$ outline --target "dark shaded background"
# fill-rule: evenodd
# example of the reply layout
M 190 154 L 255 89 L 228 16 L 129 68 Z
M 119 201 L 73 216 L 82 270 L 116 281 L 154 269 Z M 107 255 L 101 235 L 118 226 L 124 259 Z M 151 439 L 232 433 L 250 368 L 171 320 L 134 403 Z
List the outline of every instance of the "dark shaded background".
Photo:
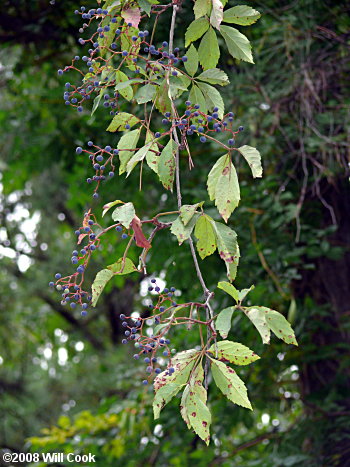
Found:
M 267 305 L 287 314 L 294 326 L 300 346 L 295 349 L 275 340 L 266 348 L 248 322 L 236 316 L 231 337 L 253 348 L 263 358 L 249 368 L 241 368 L 240 375 L 247 383 L 255 411 L 251 413 L 226 402 L 214 388 L 210 388 L 210 403 L 213 414 L 213 441 L 207 449 L 183 424 L 174 400 L 155 424 L 150 409 L 152 393 L 140 386 L 144 368 L 132 362 L 132 347 L 120 345 L 121 333 L 118 314 L 132 310 L 144 313 L 139 283 L 119 278 L 105 293 L 96 310 L 85 319 L 60 306 L 58 298 L 46 285 L 56 271 L 70 272 L 70 255 L 75 241 L 73 232 L 90 204 L 100 213 L 103 201 L 91 203 L 91 193 L 85 182 L 90 168 L 75 156 L 75 147 L 93 139 L 101 145 L 115 141 L 115 136 L 105 134 L 110 115 L 102 109 L 91 118 L 88 112 L 78 115 L 62 101 L 64 79 L 57 78 L 57 71 L 80 51 L 77 45 L 79 19 L 72 13 L 78 5 L 71 1 L 57 0 L 54 7 L 46 0 L 35 1 L 3 0 L 0 18 L 0 106 L 1 150 L 0 261 L 0 449 L 15 452 L 30 450 L 96 452 L 99 466 L 127 465 L 198 466 L 350 466 L 349 331 L 350 206 L 349 173 L 349 70 L 350 26 L 348 1 L 269 1 L 245 2 L 263 12 L 263 18 L 253 27 L 244 29 L 254 46 L 256 65 L 236 62 L 224 55 L 219 66 L 230 75 L 231 85 L 223 90 L 228 110 L 233 110 L 247 130 L 241 143 L 259 147 L 264 163 L 264 178 L 260 181 L 252 180 L 246 166 L 239 166 L 243 201 L 230 222 L 238 233 L 243 257 L 236 286 L 256 285 L 250 303 Z M 187 247 L 179 248 L 168 233 L 157 240 L 151 257 L 152 271 L 182 291 L 183 296 L 194 299 L 202 293 L 192 279 L 194 274 Z M 117 177 L 102 189 L 102 199 L 132 199 L 145 217 L 174 206 L 173 197 L 161 197 L 164 192 L 152 173 L 145 172 L 146 195 L 137 191 L 138 175 L 134 174 L 126 181 Z M 191 148 L 196 166 L 184 186 L 185 202 L 206 199 L 204 179 L 217 157 L 215 147 L 206 146 L 205 154 L 199 147 Z M 113 234 L 96 258 L 89 279 L 113 258 L 119 257 L 123 247 Z M 220 261 L 213 257 L 205 261 L 205 277 L 212 288 L 225 275 Z M 185 349 L 197 343 L 191 334 L 179 331 L 173 338 L 174 348 Z M 179 20 L 176 31 L 180 48 L 187 23 Z M 165 40 L 169 30 L 165 23 L 157 31 L 157 41 Z M 223 294 L 217 293 L 217 307 L 228 305 Z

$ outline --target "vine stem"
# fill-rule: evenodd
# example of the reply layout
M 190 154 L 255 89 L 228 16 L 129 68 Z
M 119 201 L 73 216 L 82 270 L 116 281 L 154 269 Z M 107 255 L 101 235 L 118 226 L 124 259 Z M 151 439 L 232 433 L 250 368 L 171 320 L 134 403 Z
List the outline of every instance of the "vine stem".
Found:
M 202 274 L 198 261 L 192 237 L 190 236 L 188 240 L 189 242 L 191 253 L 198 278 L 202 288 L 206 301 L 206 320 L 207 322 L 215 316 L 209 302 L 213 295 L 207 287 Z M 180 175 L 180 163 L 179 159 L 180 155 L 180 143 L 176 128 L 174 127 L 173 132 L 174 140 L 176 144 L 175 157 L 175 177 L 177 201 L 178 209 L 180 210 L 182 206 L 182 199 Z M 176 16 L 179 8 L 178 4 L 173 4 L 173 8 L 169 38 L 169 55 L 173 52 L 174 36 Z M 207 356 L 204 368 L 204 386 L 207 391 L 208 387 L 209 359 Z M 169 79 L 169 68 L 167 75 L 168 93 L 171 103 L 173 118 L 176 114 L 176 109 L 170 92 Z M 209 326 L 207 328 L 207 345 L 212 336 L 212 332 Z M 215 330 L 214 322 L 212 322 L 213 329 Z M 216 339 L 214 335 L 214 341 L 216 346 Z

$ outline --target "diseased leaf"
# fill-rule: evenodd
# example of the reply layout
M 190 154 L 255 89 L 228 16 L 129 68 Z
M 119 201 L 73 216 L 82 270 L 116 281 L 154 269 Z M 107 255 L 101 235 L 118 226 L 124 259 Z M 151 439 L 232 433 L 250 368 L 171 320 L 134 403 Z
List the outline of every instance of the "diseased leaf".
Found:
M 147 84 L 139 88 L 135 95 L 135 98 L 138 104 L 142 104 L 150 101 L 153 100 L 156 94 L 157 88 L 155 85 L 149 84 Z
M 136 69 L 136 65 L 132 60 L 133 56 L 139 52 L 140 48 L 140 39 L 138 35 L 139 31 L 136 27 L 131 26 L 124 30 L 120 36 L 121 46 L 121 50 L 129 52 L 128 56 L 123 58 L 129 69 L 134 71 Z M 137 37 L 137 41 L 133 41 L 132 38 L 133 36 Z
M 117 70 L 115 74 L 115 78 L 116 82 L 115 90 L 127 100 L 130 101 L 133 97 L 133 90 L 131 86 L 131 84 L 139 82 L 143 82 L 144 81 L 140 79 L 134 80 L 130 80 L 128 76 L 124 73 L 121 71 Z
M 177 238 L 180 246 L 185 240 L 189 238 L 192 232 L 197 220 L 200 215 L 201 214 L 197 213 L 193 215 L 193 216 L 185 226 L 183 222 L 182 221 L 180 216 L 173 222 L 170 230 Z
M 207 111 L 207 107 L 205 99 L 202 92 L 201 91 L 198 87 L 197 85 L 193 84 L 189 95 L 189 99 L 193 104 L 197 104 L 200 106 L 200 110 L 204 113 L 208 112 Z
M 211 4 L 211 0 L 196 0 L 194 6 L 193 11 L 194 9 L 195 18 L 197 19 L 209 14 L 210 12 Z
M 158 110 L 162 113 L 164 114 L 167 112 L 171 112 L 171 101 L 168 94 L 169 89 L 168 88 L 167 80 L 165 78 L 160 84 L 158 87 L 155 100 L 155 105 Z
M 239 295 L 239 301 L 242 302 L 251 290 L 252 290 L 256 287 L 253 285 L 249 288 L 240 290 L 238 293 Z
M 192 218 L 196 211 L 198 207 L 203 205 L 203 202 L 200 202 L 193 205 L 182 205 L 180 209 L 180 217 L 185 227 Z
M 237 240 L 237 234 L 231 229 L 227 226 L 223 224 L 216 222 L 212 221 L 213 226 L 216 234 L 218 251 L 221 258 L 225 261 L 227 272 L 228 279 L 232 281 L 236 278 L 237 268 L 239 261 L 240 254 Z
M 126 170 L 127 164 L 135 152 L 136 151 L 130 151 L 126 149 L 134 149 L 136 150 L 141 131 L 141 127 L 140 129 L 133 130 L 124 134 L 119 141 L 117 147 L 119 151 L 119 161 L 120 159 L 119 175 L 123 174 Z
M 205 82 L 211 84 L 217 84 L 223 86 L 225 86 L 229 84 L 229 80 L 227 74 L 223 71 L 217 68 L 214 68 L 203 71 L 198 77 L 197 75 L 196 80 L 197 79 Z
M 222 289 L 223 290 L 228 294 L 231 295 L 238 304 L 239 298 L 239 292 L 232 284 L 223 281 L 218 283 L 218 288 Z
M 158 175 L 160 180 L 165 188 L 172 191 L 174 179 L 175 171 L 175 153 L 177 146 L 175 142 L 171 138 L 163 149 L 159 157 L 158 166 Z
M 137 117 L 131 114 L 125 112 L 121 112 L 114 116 L 114 117 L 107 129 L 107 131 L 113 132 L 117 131 L 121 131 L 125 130 L 125 126 L 129 124 L 130 128 L 136 124 L 140 121 Z
M 149 149 L 146 155 L 146 161 L 149 167 L 157 174 L 158 174 L 159 149 L 156 139 L 153 133 L 149 130 L 147 130 L 146 137 L 146 144 L 151 143 L 149 147 Z
M 241 153 L 248 163 L 251 169 L 254 178 L 261 177 L 263 172 L 261 161 L 261 156 L 259 152 L 256 148 L 249 146 L 245 145 L 236 149 Z
M 211 26 L 205 34 L 200 43 L 198 51 L 200 64 L 201 64 L 204 70 L 215 68 L 218 62 L 220 55 L 220 51 L 216 34 L 213 28 Z
M 261 358 L 247 347 L 241 344 L 236 342 L 228 341 L 224 340 L 217 343 L 216 346 L 218 353 L 216 359 L 221 360 L 227 361 L 234 364 L 239 365 L 247 365 Z M 208 350 L 215 356 L 216 348 L 214 343 Z
M 140 220 L 136 215 L 132 220 L 131 225 L 132 230 L 133 228 L 135 240 L 136 245 L 142 248 L 145 248 L 150 249 L 152 245 L 149 242 L 146 238 L 142 230 L 142 224 Z
M 122 257 L 114 263 L 108 266 L 107 267 L 108 270 L 112 272 L 116 275 L 124 275 L 129 274 L 133 272 L 138 272 L 137 268 L 136 267 L 133 262 L 129 258 L 125 258 L 124 262 Z
M 207 256 L 211 255 L 215 250 L 217 246 L 216 235 L 212 223 L 213 220 L 208 216 L 204 214 L 199 217 L 196 224 L 194 233 L 198 241 L 197 244 L 197 250 L 202 260 Z
M 240 192 L 238 179 L 236 171 L 231 161 L 229 154 L 227 154 L 219 158 L 209 173 L 207 183 L 210 200 L 214 200 L 220 214 L 226 222 L 235 208 L 238 206 L 240 198 Z
M 106 53 L 113 41 L 115 36 L 115 32 L 118 27 L 119 27 L 120 21 L 121 20 L 117 20 L 117 21 L 118 22 L 109 24 L 109 28 L 110 28 L 108 32 L 104 31 L 103 33 L 103 37 L 98 36 L 98 42 L 100 51 L 99 53 L 102 58 Z M 102 24 L 103 27 L 106 24 Z
M 131 222 L 135 216 L 135 210 L 133 205 L 130 201 L 121 206 L 116 208 L 113 212 L 112 215 L 112 219 L 116 222 L 120 222 L 124 227 L 128 229 L 130 226 Z
M 246 387 L 244 383 L 238 376 L 234 370 L 223 363 L 219 361 L 211 359 L 211 369 L 214 381 L 218 387 L 229 400 L 236 404 L 241 406 L 252 410 L 250 402 L 247 395 L 247 391 Z
M 127 177 L 129 176 L 131 172 L 137 164 L 139 162 L 143 160 L 151 147 L 152 143 L 153 142 L 149 142 L 135 153 L 128 162 L 126 167 L 127 173 Z
M 198 85 L 203 94 L 205 98 L 207 108 L 211 111 L 216 107 L 218 108 L 218 112 L 219 118 L 223 118 L 224 110 L 224 102 L 218 90 L 212 86 L 208 85 L 209 84 L 199 82 Z
M 224 14 L 223 21 L 228 23 L 232 23 L 245 26 L 250 25 L 256 22 L 261 16 L 259 12 L 251 7 L 246 5 L 237 5 L 225 11 Z
M 94 308 L 95 307 L 100 296 L 104 288 L 108 282 L 113 276 L 113 272 L 107 269 L 103 270 L 99 271 L 96 276 L 92 285 L 92 299 L 91 304 Z
M 161 411 L 164 407 L 180 390 L 184 384 L 177 384 L 176 382 L 172 382 L 165 385 L 159 388 L 155 395 L 153 402 L 153 407 L 154 419 L 158 419 Z
M 220 25 L 223 19 L 223 5 L 221 1 L 222 0 L 212 0 L 212 9 L 210 17 L 210 22 L 212 26 L 219 30 L 220 30 Z
M 298 344 L 296 340 L 294 332 L 290 324 L 284 316 L 280 313 L 272 309 L 268 309 L 266 318 L 267 324 L 274 334 L 288 344 L 292 344 L 297 346 Z
M 209 22 L 207 17 L 202 17 L 195 20 L 191 23 L 187 29 L 185 36 L 185 47 L 188 47 L 190 43 L 195 41 L 201 37 L 202 37 L 204 33 L 208 30 L 209 26 Z M 186 55 L 188 56 L 188 50 Z
M 198 53 L 196 48 L 192 44 L 188 50 L 187 51 L 186 55 L 188 60 L 184 63 L 185 68 L 188 73 L 190 76 L 194 76 L 197 71 L 199 62 Z
M 199 350 L 193 349 L 183 351 L 176 354 L 171 359 L 171 366 L 175 369 L 174 373 L 170 373 L 166 370 L 159 374 L 155 377 L 153 385 L 156 392 L 163 386 L 170 383 L 175 383 L 181 385 L 187 383 L 190 374 L 192 369 L 200 354 Z
M 256 328 L 261 336 L 264 344 L 269 344 L 270 340 L 270 330 L 267 324 L 265 307 L 258 307 L 252 306 L 254 307 L 248 307 L 244 309 L 244 312 Z
M 220 31 L 226 43 L 229 52 L 233 57 L 250 63 L 254 63 L 251 50 L 251 45 L 247 37 L 240 33 L 237 29 L 227 26 L 221 25 Z
M 131 23 L 132 27 L 138 28 L 141 18 L 141 13 L 139 8 L 135 6 L 128 6 L 128 7 L 124 9 L 121 11 L 121 15 L 124 19 L 126 23 Z
M 108 203 L 103 206 L 103 210 L 102 217 L 107 213 L 109 209 L 118 204 L 120 204 L 124 202 L 120 200 L 115 200 L 115 201 Z
M 229 307 L 224 309 L 218 314 L 218 315 L 215 322 L 215 327 L 216 329 L 220 334 L 222 338 L 226 339 L 229 332 L 231 328 L 231 323 L 233 312 L 235 311 L 235 307 Z M 214 354 L 215 356 L 215 352 L 214 350 Z

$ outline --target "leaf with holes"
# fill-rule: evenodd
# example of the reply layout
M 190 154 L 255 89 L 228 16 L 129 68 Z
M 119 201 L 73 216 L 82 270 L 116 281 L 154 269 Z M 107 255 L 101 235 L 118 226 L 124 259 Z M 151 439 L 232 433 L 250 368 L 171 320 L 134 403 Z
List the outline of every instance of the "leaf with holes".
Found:
M 213 219 L 204 214 L 199 217 L 196 224 L 194 234 L 198 241 L 197 244 L 197 250 L 201 259 L 213 254 L 217 246 L 216 236 L 215 231 L 212 224 Z
M 261 156 L 259 152 L 256 148 L 246 145 L 243 146 L 236 149 L 243 155 L 243 156 L 251 168 L 252 174 L 254 178 L 258 178 L 262 177 L 263 170 L 262 167 L 261 160 Z
M 133 205 L 130 201 L 121 206 L 116 208 L 113 212 L 112 215 L 112 219 L 116 222 L 120 222 L 124 227 L 128 229 L 129 228 L 132 221 L 135 216 L 135 210 Z
M 236 404 L 241 406 L 252 410 L 251 404 L 248 398 L 247 391 L 246 387 L 244 383 L 238 376 L 234 370 L 223 363 L 217 360 L 211 359 L 211 369 L 214 380 L 217 386 L 230 401 Z
M 239 365 L 247 365 L 261 358 L 247 347 L 239 343 L 225 340 L 217 343 L 216 345 L 218 352 L 216 359 L 221 360 L 227 361 L 234 364 Z M 216 349 L 214 343 L 208 350 L 215 356 Z

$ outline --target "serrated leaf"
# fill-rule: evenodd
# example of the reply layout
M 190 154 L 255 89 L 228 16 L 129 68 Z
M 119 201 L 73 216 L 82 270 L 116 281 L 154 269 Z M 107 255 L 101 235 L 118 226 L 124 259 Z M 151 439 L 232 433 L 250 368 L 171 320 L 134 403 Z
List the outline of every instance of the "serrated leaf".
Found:
M 115 90 L 127 100 L 130 101 L 133 97 L 133 90 L 130 84 L 134 82 L 143 82 L 143 80 L 130 80 L 128 76 L 126 74 L 119 70 L 117 70 L 115 74 L 115 78 L 116 82 Z
M 206 103 L 207 109 L 211 111 L 212 111 L 214 107 L 218 107 L 218 112 L 219 118 L 223 118 L 224 110 L 224 102 L 221 95 L 217 89 L 210 85 L 205 83 L 197 83 L 204 96 Z
M 260 177 L 262 177 L 263 170 L 261 162 L 261 156 L 259 152 L 256 148 L 246 145 L 243 146 L 236 149 L 241 153 L 248 163 L 251 169 L 253 177 L 255 178 Z
M 128 162 L 126 167 L 127 173 L 127 177 L 128 177 L 133 169 L 134 169 L 138 162 L 142 161 L 146 156 L 146 155 L 151 147 L 152 143 L 153 142 L 149 142 L 135 153 Z
M 175 369 L 174 373 L 170 373 L 166 370 L 159 374 L 155 377 L 153 385 L 156 392 L 162 387 L 167 384 L 171 383 L 175 383 L 179 385 L 186 384 L 192 369 L 200 354 L 199 350 L 193 349 L 180 352 L 171 358 L 171 366 Z
M 180 209 L 180 217 L 184 225 L 186 226 L 190 220 L 191 220 L 195 213 L 198 207 L 203 205 L 203 202 L 200 202 L 193 205 L 182 205 Z
M 244 383 L 238 376 L 234 370 L 223 363 L 219 361 L 211 359 L 211 369 L 214 381 L 218 387 L 229 400 L 236 404 L 241 406 L 252 410 L 251 404 L 249 400 L 247 395 L 247 391 L 246 387 Z
M 201 64 L 204 70 L 215 68 L 218 62 L 220 55 L 220 51 L 216 34 L 213 28 L 211 26 L 205 34 L 200 43 L 198 51 L 200 64 Z
M 239 301 L 242 302 L 248 294 L 251 291 L 256 287 L 253 285 L 249 288 L 243 289 L 238 292 L 239 296 Z
M 113 272 L 114 274 L 123 275 L 129 274 L 133 272 L 139 272 L 133 262 L 129 258 L 125 258 L 124 262 L 122 257 L 114 263 L 108 266 L 107 265 L 107 269 Z
M 136 66 L 132 60 L 138 53 L 140 49 L 140 39 L 138 36 L 139 29 L 132 26 L 124 30 L 120 36 L 121 44 L 121 50 L 124 51 L 130 52 L 127 57 L 124 57 L 125 62 L 130 70 L 135 70 L 137 66 Z M 132 39 L 133 35 L 137 37 L 137 41 L 133 41 Z
M 268 309 L 266 320 L 269 327 L 276 336 L 281 339 L 288 344 L 292 344 L 297 346 L 298 344 L 296 340 L 294 332 L 290 324 L 284 316 L 280 313 L 272 309 Z
M 196 0 L 193 8 L 195 16 L 196 19 L 200 18 L 210 13 L 211 4 L 211 0 Z
M 121 137 L 118 143 L 117 147 L 119 151 L 119 161 L 120 159 L 119 175 L 123 174 L 126 170 L 127 163 L 131 158 L 136 151 L 126 151 L 126 149 L 130 149 L 137 148 L 137 144 L 141 133 L 141 128 L 139 128 L 126 133 Z
M 264 344 L 269 344 L 270 340 L 270 330 L 267 324 L 266 317 L 266 312 L 264 307 L 248 307 L 244 309 L 244 312 L 256 328 L 260 335 Z
M 219 360 L 224 360 L 237 365 L 247 365 L 261 358 L 247 347 L 241 344 L 236 342 L 228 341 L 224 340 L 212 345 L 209 350 L 214 356 L 217 348 L 218 355 L 215 358 Z
M 201 259 L 203 259 L 208 256 L 212 254 L 215 250 L 217 246 L 216 235 L 212 223 L 212 219 L 208 216 L 204 214 L 199 217 L 196 224 L 194 233 L 197 239 L 197 250 Z
M 245 26 L 250 25 L 256 22 L 261 16 L 260 12 L 247 5 L 238 5 L 225 11 L 224 14 L 223 21 L 228 23 L 232 23 Z
M 109 28 L 110 28 L 108 32 L 103 31 L 103 37 L 98 37 L 98 42 L 100 51 L 99 52 L 100 56 L 103 57 L 109 48 L 112 43 L 115 36 L 115 32 L 118 27 L 120 23 L 120 20 L 115 23 L 111 23 L 109 24 Z
M 212 221 L 213 226 L 216 234 L 217 242 L 217 246 L 220 257 L 225 261 L 227 272 L 227 276 L 230 281 L 232 281 L 236 278 L 237 268 L 239 261 L 240 254 L 237 239 L 237 234 L 231 229 L 227 226 L 218 222 Z
M 151 142 L 149 149 L 149 150 L 146 155 L 146 161 L 149 167 L 157 174 L 158 174 L 158 164 L 159 158 L 158 151 L 159 153 L 159 148 L 153 133 L 149 130 L 147 130 L 146 137 L 146 143 L 150 143 Z
M 190 76 L 194 76 L 197 71 L 199 62 L 199 59 L 197 50 L 194 46 L 193 44 L 192 44 L 186 53 L 187 59 L 188 59 L 184 64 L 186 70 Z
M 96 306 L 98 300 L 104 288 L 108 282 L 113 276 L 113 272 L 107 269 L 106 269 L 99 271 L 96 276 L 92 285 L 92 299 L 91 304 L 93 307 Z
M 125 130 L 125 126 L 129 124 L 130 128 L 135 125 L 140 121 L 137 117 L 131 114 L 125 112 L 121 112 L 114 116 L 114 117 L 107 129 L 107 131 L 113 132 L 117 131 L 121 131 Z
M 159 157 L 158 166 L 158 175 L 160 180 L 165 188 L 172 191 L 174 179 L 175 171 L 175 153 L 177 146 L 175 142 L 171 138 L 163 149 Z
M 254 63 L 252 54 L 251 49 L 251 45 L 247 37 L 240 33 L 237 29 L 227 26 L 221 25 L 220 31 L 226 43 L 229 52 L 233 57 L 250 63 Z
M 197 104 L 200 106 L 200 110 L 204 113 L 208 112 L 207 111 L 207 108 L 206 101 L 203 94 L 199 88 L 196 84 L 193 84 L 189 95 L 189 99 L 193 104 Z
M 222 289 L 223 290 L 228 294 L 231 295 L 238 304 L 239 298 L 239 291 L 231 284 L 227 282 L 223 281 L 218 283 L 218 288 Z
M 160 84 L 158 87 L 156 94 L 155 103 L 156 108 L 162 113 L 164 114 L 167 112 L 171 112 L 171 101 L 169 97 L 169 91 L 168 84 L 166 79 L 164 79 Z
M 150 101 L 153 100 L 156 94 L 157 89 L 155 85 L 149 84 L 147 84 L 139 88 L 135 95 L 135 99 L 139 105 Z
M 229 84 L 229 80 L 227 74 L 223 71 L 217 68 L 212 68 L 202 72 L 199 76 L 196 77 L 196 79 L 203 81 L 210 84 L 217 84 L 223 86 L 225 86 Z
M 127 24 L 130 23 L 134 28 L 138 28 L 141 18 L 141 13 L 139 8 L 135 6 L 128 6 L 128 7 L 124 9 L 121 11 L 121 15 L 124 19 Z
M 158 419 L 161 411 L 164 407 L 180 390 L 183 385 L 180 385 L 174 382 L 173 383 L 169 383 L 159 388 L 155 395 L 153 402 L 153 407 L 154 419 Z
M 216 330 L 220 333 L 221 337 L 225 339 L 227 336 L 231 328 L 231 323 L 233 312 L 235 311 L 235 307 L 229 307 L 224 309 L 218 314 L 218 315 L 215 322 L 215 326 Z
M 187 48 L 190 43 L 195 41 L 201 37 L 202 37 L 204 33 L 208 30 L 209 26 L 209 22 L 207 17 L 202 17 L 195 20 L 191 23 L 190 24 L 185 34 L 185 48 L 186 46 Z M 186 54 L 188 57 L 188 52 Z
M 220 214 L 226 222 L 235 208 L 238 206 L 240 198 L 240 191 L 238 179 L 236 171 L 231 161 L 229 154 L 226 154 L 218 159 L 208 175 L 207 184 L 210 200 L 214 200 Z
M 170 230 L 177 238 L 180 246 L 185 240 L 189 238 L 192 233 L 193 229 L 200 214 L 196 212 L 187 224 L 186 227 L 183 223 L 180 216 L 173 222 Z
M 112 215 L 112 219 L 116 222 L 117 222 L 121 223 L 124 227 L 128 229 L 129 228 L 132 221 L 135 216 L 135 210 L 133 205 L 130 201 L 121 206 L 116 208 L 113 212 Z
M 184 391 L 181 401 L 181 414 L 183 417 L 189 428 L 192 428 L 198 436 L 208 444 L 210 438 L 209 429 L 211 422 L 211 415 L 207 406 L 206 406 L 207 392 L 202 384 L 204 376 L 202 365 L 200 363 L 195 370 L 189 382 Z
M 220 25 L 223 19 L 223 14 L 224 16 L 223 9 L 223 5 L 221 1 L 222 0 L 212 0 L 212 9 L 210 17 L 210 22 L 212 26 L 219 30 L 220 30 Z

